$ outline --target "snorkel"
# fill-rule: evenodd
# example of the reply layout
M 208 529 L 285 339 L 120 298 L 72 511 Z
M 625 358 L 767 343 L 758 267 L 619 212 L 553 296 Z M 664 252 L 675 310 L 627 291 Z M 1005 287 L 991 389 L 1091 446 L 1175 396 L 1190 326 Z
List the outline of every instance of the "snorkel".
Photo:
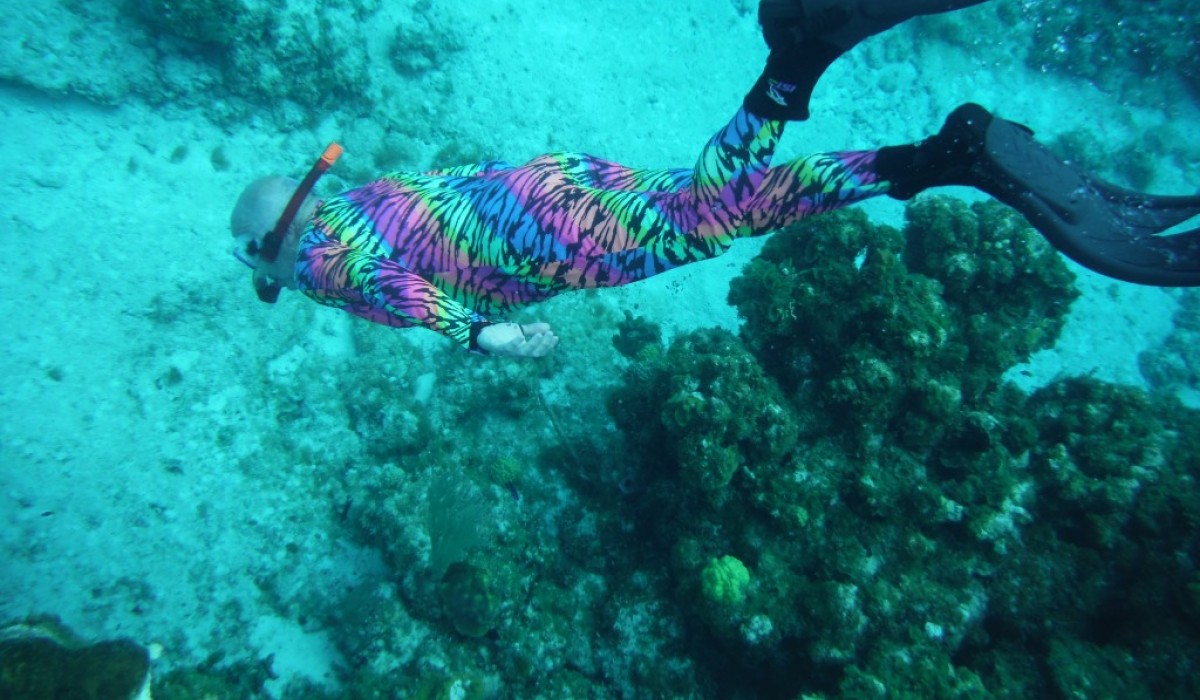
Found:
M 278 257 L 284 239 L 299 209 L 320 177 L 342 156 L 343 148 L 336 143 L 330 143 L 295 190 L 272 230 L 267 233 L 260 244 L 251 243 L 248 251 L 268 263 L 274 263 Z M 282 287 L 276 280 L 260 270 L 256 269 L 253 276 L 254 287 L 259 299 L 267 303 L 276 303 Z

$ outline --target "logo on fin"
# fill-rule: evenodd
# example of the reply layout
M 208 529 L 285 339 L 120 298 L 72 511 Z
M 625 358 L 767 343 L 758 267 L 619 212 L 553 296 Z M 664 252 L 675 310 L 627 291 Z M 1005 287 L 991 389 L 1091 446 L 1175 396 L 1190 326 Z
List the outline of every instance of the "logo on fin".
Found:
M 781 106 L 785 107 L 789 106 L 788 99 L 796 90 L 796 85 L 784 82 L 774 79 L 769 79 L 768 82 L 767 96 L 774 102 Z

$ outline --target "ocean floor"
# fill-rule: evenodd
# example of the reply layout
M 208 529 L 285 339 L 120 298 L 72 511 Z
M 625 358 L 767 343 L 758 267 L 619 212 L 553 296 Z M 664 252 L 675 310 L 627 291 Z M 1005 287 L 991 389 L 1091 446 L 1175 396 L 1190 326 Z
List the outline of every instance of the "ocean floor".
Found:
M 387 168 L 434 167 L 443 140 L 466 144 L 461 151 L 519 163 L 547 150 L 578 150 L 643 167 L 689 167 L 705 140 L 733 113 L 765 56 L 749 0 L 667 3 L 466 0 L 444 3 L 445 20 L 461 41 L 430 70 L 410 77 L 367 61 L 374 85 L 391 80 L 383 113 L 329 108 L 309 125 L 282 123 L 277 114 L 222 122 L 202 102 L 229 99 L 213 84 L 202 101 L 138 96 L 102 103 L 70 87 L 14 77 L 14 70 L 38 71 L 29 36 L 43 36 L 45 71 L 63 71 L 65 6 L 48 0 L 12 10 L 19 19 L 6 31 L 0 113 L 5 168 L 0 173 L 0 236 L 8 253 L 0 264 L 0 374 L 0 620 L 53 613 L 86 639 L 126 637 L 163 647 L 157 673 L 198 664 L 217 651 L 232 659 L 272 659 L 271 693 L 300 678 L 333 688 L 350 662 L 321 606 L 338 604 L 354 588 L 413 575 L 360 536 L 347 514 L 354 489 L 339 475 L 377 468 L 353 401 L 365 382 L 446 423 L 422 423 L 443 442 L 494 443 L 497 454 L 561 438 L 542 413 L 578 429 L 614 434 L 602 395 L 617 383 L 625 363 L 609 342 L 626 310 L 662 325 L 668 337 L 706 326 L 738 330 L 738 314 L 725 300 L 729 284 L 763 243 L 745 240 L 723 257 L 624 288 L 566 295 L 520 313 L 519 319 L 550 321 L 563 338 L 551 365 L 502 368 L 499 360 L 457 356 L 448 342 L 422 330 L 375 329 L 287 292 L 275 307 L 256 301 L 247 271 L 229 256 L 228 212 L 245 182 L 264 173 L 303 173 L 327 140 L 343 140 L 348 152 L 324 187 L 348 186 Z M 961 101 L 976 101 L 1032 126 L 1044 140 L 1084 128 L 1114 150 L 1136 143 L 1143 133 L 1196 134 L 1200 115 L 1193 97 L 1153 106 L 1130 105 L 1091 83 L 1026 66 L 1020 32 L 1004 31 L 983 8 L 964 13 L 950 39 L 936 21 L 874 39 L 834 66 L 817 91 L 812 121 L 788 126 L 782 159 L 814 151 L 866 148 L 921 138 Z M 1180 292 L 1109 281 L 1072 265 L 1080 292 L 1060 341 L 1008 375 L 1030 389 L 1062 376 L 1089 376 L 1142 387 L 1138 355 L 1168 337 Z M 435 409 L 444 396 L 462 402 L 483 374 L 495 403 L 541 401 L 532 432 Z M 1154 189 L 1185 193 L 1200 190 L 1200 146 L 1157 165 Z M 360 29 L 369 60 L 387 61 L 370 36 L 389 34 L 419 4 L 385 2 Z M 389 151 L 376 147 L 377 123 L 418 120 L 420 138 Z M 565 524 L 575 519 L 568 479 L 547 513 L 522 512 L 519 521 Z M 411 663 L 427 638 L 446 635 L 411 617 L 412 649 L 390 651 Z M 873 220 L 900 225 L 904 209 L 890 199 L 865 205 Z M 532 390 L 532 394 L 496 392 L 496 373 Z M 119 54 L 108 53 L 104 70 L 123 71 Z

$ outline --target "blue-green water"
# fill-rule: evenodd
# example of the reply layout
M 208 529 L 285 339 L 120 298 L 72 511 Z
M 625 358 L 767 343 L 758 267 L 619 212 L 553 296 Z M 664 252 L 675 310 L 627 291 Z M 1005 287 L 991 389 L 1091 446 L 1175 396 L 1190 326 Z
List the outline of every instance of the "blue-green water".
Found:
M 1002 208 L 962 189 L 922 198 L 910 213 L 890 200 L 737 246 L 726 256 L 621 289 L 566 294 L 516 317 L 551 322 L 563 341 L 550 359 L 510 363 L 463 353 L 430 332 L 375 327 L 288 294 L 273 308 L 256 301 L 246 271 L 229 256 L 228 212 L 244 183 L 270 171 L 300 175 L 329 139 L 348 150 L 321 188 L 332 192 L 397 168 L 423 169 L 494 157 L 517 163 L 549 150 L 582 150 L 643 167 L 686 166 L 737 106 L 765 58 L 751 0 L 663 3 L 462 0 L 451 2 L 6 2 L 0 73 L 5 234 L 0 363 L 0 620 L 13 638 L 19 619 L 54 615 L 86 643 L 127 637 L 154 650 L 155 698 L 572 698 L 1195 697 L 1200 619 L 1199 417 L 1194 413 L 1196 296 L 1107 281 L 1063 261 Z M 1102 176 L 1151 191 L 1197 191 L 1196 17 L 1188 2 L 994 3 L 912 24 L 871 40 L 837 63 L 818 88 L 812 121 L 790 126 L 783 147 L 791 154 L 902 143 L 928 134 L 955 105 L 971 99 L 1034 127 L 1042 139 Z

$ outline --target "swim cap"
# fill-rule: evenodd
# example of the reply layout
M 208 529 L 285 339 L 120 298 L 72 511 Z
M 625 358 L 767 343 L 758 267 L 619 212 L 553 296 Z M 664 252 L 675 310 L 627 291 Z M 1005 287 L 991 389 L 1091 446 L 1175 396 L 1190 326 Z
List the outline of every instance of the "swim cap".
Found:
M 297 180 L 281 176 L 269 176 L 255 180 L 243 190 L 233 210 L 230 222 L 232 234 L 235 238 L 248 237 L 260 242 L 265 235 L 272 230 L 299 184 Z

